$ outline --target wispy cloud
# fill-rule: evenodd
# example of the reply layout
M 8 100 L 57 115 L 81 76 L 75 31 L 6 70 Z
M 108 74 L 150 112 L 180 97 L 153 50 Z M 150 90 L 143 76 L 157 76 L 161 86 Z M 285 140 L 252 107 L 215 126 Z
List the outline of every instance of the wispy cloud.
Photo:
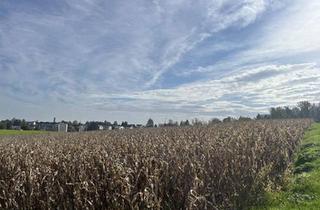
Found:
M 173 89 L 163 89 L 138 92 L 127 94 L 94 94 L 90 96 L 91 100 L 97 102 L 91 105 L 105 106 L 110 108 L 110 101 L 119 100 L 127 102 L 122 104 L 126 109 L 130 109 L 142 112 L 149 109 L 151 111 L 164 109 L 165 112 L 181 112 L 198 113 L 199 115 L 222 116 L 228 113 L 231 115 L 237 115 L 241 114 L 252 115 L 258 112 L 263 112 L 267 111 L 270 105 L 278 106 L 276 105 L 294 104 L 303 98 L 304 99 L 313 100 L 320 92 L 317 87 L 320 85 L 320 68 L 314 63 L 303 63 L 305 64 L 282 65 L 274 65 L 262 66 L 252 69 L 242 69 L 220 79 L 198 82 L 181 86 Z M 113 108 L 118 109 L 118 107 Z
M 59 104 L 59 107 L 75 105 L 80 108 L 96 110 L 92 115 L 99 117 L 101 112 L 121 112 L 132 113 L 151 112 L 156 118 L 170 112 L 169 116 L 208 115 L 249 114 L 265 110 L 271 105 L 294 103 L 298 99 L 317 100 L 315 87 L 318 83 L 318 66 L 320 39 L 319 18 L 320 4 L 317 0 L 311 0 L 307 2 L 282 0 L 206 0 L 200 1 L 184 0 L 168 1 L 170 0 L 106 1 L 101 0 L 25 1 L 13 1 L 5 0 L 0 2 L 0 86 L 1 100 L 21 100 L 21 107 L 26 103 L 42 107 L 46 104 Z M 22 109 L 13 111 L 22 113 Z

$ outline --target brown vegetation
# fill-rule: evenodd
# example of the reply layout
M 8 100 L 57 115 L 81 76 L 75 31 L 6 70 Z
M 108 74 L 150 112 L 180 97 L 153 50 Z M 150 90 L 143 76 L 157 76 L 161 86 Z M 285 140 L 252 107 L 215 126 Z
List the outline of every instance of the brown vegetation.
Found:
M 31 136 L 1 137 L 0 142 L 0 208 L 11 209 L 242 209 L 256 201 L 263 190 L 282 181 L 282 177 L 293 157 L 294 152 L 305 130 L 310 124 L 311 120 L 285 120 L 283 121 L 261 121 L 221 124 L 205 127 L 166 128 L 144 129 L 74 134 L 54 134 Z

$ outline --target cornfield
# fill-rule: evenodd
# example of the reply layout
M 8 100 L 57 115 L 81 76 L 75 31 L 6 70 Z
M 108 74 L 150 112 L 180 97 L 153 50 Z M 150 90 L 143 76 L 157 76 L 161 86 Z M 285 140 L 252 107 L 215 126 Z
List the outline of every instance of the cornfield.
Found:
M 257 202 L 265 189 L 277 186 L 281 183 L 305 130 L 310 126 L 311 120 L 280 120 L 278 121 L 259 121 L 218 124 L 210 126 L 175 128 L 158 128 L 100 132 L 1 137 L 0 142 L 0 209 L 153 209 L 245 209 Z

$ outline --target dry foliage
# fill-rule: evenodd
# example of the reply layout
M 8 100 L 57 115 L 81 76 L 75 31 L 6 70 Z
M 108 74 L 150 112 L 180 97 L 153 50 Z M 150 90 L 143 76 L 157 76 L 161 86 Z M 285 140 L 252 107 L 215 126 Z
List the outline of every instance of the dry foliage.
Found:
M 166 128 L 144 129 L 73 134 L 56 134 L 19 137 L 1 137 L 0 142 L 0 209 L 7 209 L 242 209 L 256 201 L 263 190 L 280 182 L 292 159 L 295 150 L 306 128 L 311 124 L 311 120 L 285 120 L 281 121 L 260 121 L 222 124 L 206 127 Z

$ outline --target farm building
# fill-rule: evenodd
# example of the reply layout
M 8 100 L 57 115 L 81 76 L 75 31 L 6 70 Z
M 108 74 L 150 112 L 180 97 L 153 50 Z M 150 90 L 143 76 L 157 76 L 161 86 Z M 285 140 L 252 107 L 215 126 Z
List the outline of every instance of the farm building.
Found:
M 67 132 L 68 130 L 68 124 L 64 123 L 59 123 L 57 127 L 58 132 Z
M 21 130 L 21 126 L 15 125 L 13 125 L 12 128 L 14 130 Z
M 39 122 L 37 125 L 37 129 L 47 131 L 57 131 L 58 129 L 58 125 L 56 123 L 48 122 Z
M 104 130 L 104 126 L 102 125 L 98 125 L 98 130 Z
M 29 121 L 31 122 L 27 122 L 27 124 L 29 128 L 29 129 L 33 130 L 36 129 L 37 123 L 36 121 Z

